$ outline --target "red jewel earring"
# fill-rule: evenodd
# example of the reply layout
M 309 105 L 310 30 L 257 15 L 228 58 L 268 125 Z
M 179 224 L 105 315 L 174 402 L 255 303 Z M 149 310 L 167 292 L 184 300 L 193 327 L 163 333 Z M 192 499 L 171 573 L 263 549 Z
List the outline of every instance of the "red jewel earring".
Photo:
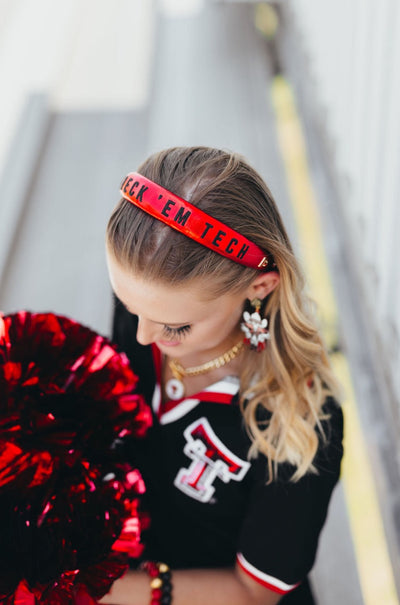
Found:
M 262 304 L 260 299 L 255 298 L 250 303 L 254 310 L 252 313 L 245 311 L 243 313 L 243 321 L 241 324 L 241 329 L 244 333 L 244 343 L 250 346 L 250 348 L 259 352 L 265 349 L 266 344 L 266 340 L 271 337 L 267 328 L 268 324 L 268 320 L 261 317 L 259 312 Z

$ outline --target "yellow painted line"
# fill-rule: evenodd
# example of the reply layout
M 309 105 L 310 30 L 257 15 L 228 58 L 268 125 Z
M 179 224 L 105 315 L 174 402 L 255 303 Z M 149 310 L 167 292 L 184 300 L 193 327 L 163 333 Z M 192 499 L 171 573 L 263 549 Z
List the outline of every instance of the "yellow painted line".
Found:
M 264 3 L 258 3 L 255 7 L 254 21 L 256 27 L 266 38 L 271 39 L 276 35 L 279 25 L 279 21 L 277 13 L 275 8 L 269 4 L 262 2 Z
M 286 171 L 286 176 L 295 219 L 298 229 L 300 245 L 300 253 L 304 267 L 307 271 L 307 281 L 309 285 L 312 297 L 317 301 L 320 312 L 320 320 L 327 345 L 330 349 L 337 344 L 337 311 L 331 282 L 324 257 L 324 247 L 320 226 L 316 200 L 309 174 L 302 130 L 298 119 L 290 89 L 284 79 L 280 76 L 275 76 L 273 83 L 272 92 L 278 127 L 278 137 Z
M 376 604 L 395 605 L 399 603 L 396 592 L 391 563 L 387 549 L 383 524 L 379 511 L 379 506 L 372 473 L 368 461 L 368 457 L 355 403 L 355 397 L 348 364 L 344 355 L 335 353 L 332 357 L 333 367 L 343 386 L 348 397 L 343 403 L 345 411 L 346 429 L 344 443 L 346 454 L 343 461 L 342 476 L 350 518 L 360 580 L 365 603 L 369 605 Z
M 365 605 L 399 605 L 391 562 L 388 552 L 375 486 L 361 427 L 348 362 L 343 354 L 336 353 L 331 356 L 335 372 L 345 390 L 343 409 L 345 416 L 344 456 L 342 474 L 345 495 L 361 588 Z M 272 85 L 272 101 L 275 113 L 279 144 L 285 168 L 288 186 L 299 237 L 301 254 L 311 292 L 320 310 L 323 334 L 329 347 L 337 343 L 337 308 L 324 247 L 318 209 L 308 166 L 306 147 L 291 88 L 282 76 L 275 76 Z

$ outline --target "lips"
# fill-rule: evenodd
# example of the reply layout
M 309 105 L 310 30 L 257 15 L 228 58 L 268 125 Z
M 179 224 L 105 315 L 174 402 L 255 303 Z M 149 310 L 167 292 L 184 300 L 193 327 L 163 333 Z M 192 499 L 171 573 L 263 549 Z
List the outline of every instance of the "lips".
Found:
M 154 344 L 158 345 L 156 346 L 171 347 L 179 345 L 181 343 L 178 341 L 158 341 Z

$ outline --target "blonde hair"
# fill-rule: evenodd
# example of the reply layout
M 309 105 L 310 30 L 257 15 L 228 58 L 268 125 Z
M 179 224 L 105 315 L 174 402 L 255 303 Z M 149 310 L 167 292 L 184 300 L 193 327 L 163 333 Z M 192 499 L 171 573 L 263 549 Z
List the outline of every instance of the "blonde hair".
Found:
M 287 462 L 296 467 L 292 479 L 297 480 L 308 472 L 315 471 L 312 463 L 319 444 L 318 428 L 321 435 L 322 405 L 328 395 L 336 394 L 336 384 L 321 337 L 312 318 L 310 302 L 304 291 L 304 279 L 272 195 L 261 177 L 237 154 L 204 147 L 177 147 L 152 155 L 137 169 L 141 174 L 194 204 L 247 237 L 273 256 L 280 275 L 280 283 L 264 302 L 263 315 L 268 318 L 271 337 L 264 352 L 245 351 L 242 358 L 240 406 L 252 443 L 248 455 L 255 458 L 260 452 L 267 457 L 270 481 L 276 473 L 278 463 Z M 111 216 L 107 230 L 107 246 L 121 266 L 140 274 L 143 278 L 169 284 L 183 284 L 207 276 L 210 284 L 210 296 L 218 296 L 227 292 L 238 292 L 251 284 L 259 272 L 228 260 L 158 221 L 125 200 L 121 200 Z

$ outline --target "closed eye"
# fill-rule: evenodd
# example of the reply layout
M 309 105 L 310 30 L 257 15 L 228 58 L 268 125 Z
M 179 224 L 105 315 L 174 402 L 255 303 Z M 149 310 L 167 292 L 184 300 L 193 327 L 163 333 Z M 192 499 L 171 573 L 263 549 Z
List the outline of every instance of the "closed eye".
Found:
M 169 337 L 176 337 L 181 338 L 183 337 L 191 331 L 191 325 L 186 325 L 175 328 L 164 324 L 163 329 L 165 334 Z

